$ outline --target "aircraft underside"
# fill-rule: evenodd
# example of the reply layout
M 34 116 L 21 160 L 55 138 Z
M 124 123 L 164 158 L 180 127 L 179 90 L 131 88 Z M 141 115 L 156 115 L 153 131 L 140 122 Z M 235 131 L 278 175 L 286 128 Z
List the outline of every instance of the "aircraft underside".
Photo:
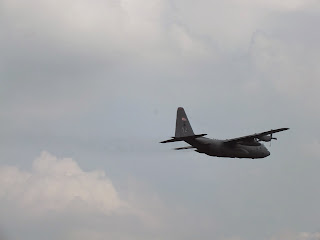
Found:
M 185 141 L 195 148 L 197 152 L 206 154 L 210 156 L 222 157 L 237 158 L 251 158 L 253 159 L 258 158 L 262 158 L 266 157 L 270 155 L 270 153 L 263 144 L 256 145 L 248 144 L 250 145 L 234 144 L 230 145 L 223 142 L 223 140 L 218 140 L 210 139 L 202 137 L 203 138 L 199 138 L 189 141 Z

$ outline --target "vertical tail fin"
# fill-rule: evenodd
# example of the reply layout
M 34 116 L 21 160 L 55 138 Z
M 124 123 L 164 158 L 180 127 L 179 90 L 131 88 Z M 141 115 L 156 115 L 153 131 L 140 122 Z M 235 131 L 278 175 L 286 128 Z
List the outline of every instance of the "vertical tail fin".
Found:
M 193 136 L 194 134 L 194 133 L 188 119 L 186 114 L 183 108 L 181 107 L 180 106 L 177 110 L 176 126 L 175 133 L 175 137 L 178 138 L 182 137 Z
M 191 139 L 195 139 L 206 135 L 208 134 L 199 134 L 195 135 L 190 124 L 186 114 L 183 108 L 181 107 L 180 106 L 177 110 L 176 127 L 175 133 L 175 137 L 172 137 L 171 139 L 160 142 L 160 143 L 164 143 L 182 141 L 186 141 Z M 185 148 L 178 148 L 177 150 L 183 149 L 187 149 Z

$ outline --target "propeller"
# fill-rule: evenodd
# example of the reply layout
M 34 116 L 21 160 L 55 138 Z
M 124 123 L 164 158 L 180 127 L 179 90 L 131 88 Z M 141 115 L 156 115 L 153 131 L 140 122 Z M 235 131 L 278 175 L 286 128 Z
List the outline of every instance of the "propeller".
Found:
M 255 139 L 258 141 L 270 142 L 270 147 L 271 145 L 271 141 L 273 140 L 277 140 L 277 138 L 274 138 L 272 132 L 271 134 L 259 136 Z
M 277 140 L 277 138 L 273 138 L 272 136 L 272 132 L 270 136 L 271 136 L 270 142 L 270 146 L 271 148 L 271 143 L 273 139 L 276 140 Z

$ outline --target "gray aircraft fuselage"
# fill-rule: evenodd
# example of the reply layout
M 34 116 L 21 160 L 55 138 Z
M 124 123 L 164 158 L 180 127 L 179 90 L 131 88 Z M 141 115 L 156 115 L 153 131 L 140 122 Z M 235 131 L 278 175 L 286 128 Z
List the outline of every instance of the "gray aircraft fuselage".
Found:
M 195 138 L 194 139 L 186 140 L 184 141 L 186 142 L 195 148 L 197 152 L 206 154 L 210 156 L 222 157 L 239 158 L 250 158 L 254 159 L 259 158 L 264 158 L 270 155 L 270 153 L 266 147 L 261 143 L 255 141 L 250 143 L 236 143 L 231 145 L 224 143 L 224 140 L 220 140 L 203 137 Z
M 177 110 L 175 136 L 168 140 L 163 141 L 160 143 L 167 143 L 174 142 L 183 141 L 191 145 L 190 146 L 175 148 L 175 150 L 193 149 L 197 152 L 206 154 L 210 156 L 222 157 L 237 158 L 249 158 L 253 159 L 260 158 L 264 158 L 270 155 L 270 153 L 266 147 L 260 141 L 269 142 L 274 139 L 274 140 L 278 139 L 273 137 L 273 134 L 290 129 L 288 128 L 281 128 L 253 134 L 236 138 L 223 140 L 211 139 L 203 136 L 208 134 L 194 134 L 191 125 L 185 112 L 183 108 L 179 107 Z

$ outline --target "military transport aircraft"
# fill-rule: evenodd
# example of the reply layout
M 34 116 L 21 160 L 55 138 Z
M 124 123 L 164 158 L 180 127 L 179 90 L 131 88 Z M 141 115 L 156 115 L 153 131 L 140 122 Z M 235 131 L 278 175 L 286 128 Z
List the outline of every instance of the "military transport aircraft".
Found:
M 284 131 L 290 128 L 282 128 L 263 132 L 241 137 L 230 139 L 223 140 L 211 139 L 203 136 L 208 134 L 194 134 L 189 121 L 185 112 L 183 108 L 179 107 L 177 110 L 176 127 L 175 132 L 175 136 L 168 140 L 162 141 L 161 143 L 175 142 L 180 141 L 184 141 L 192 146 L 176 148 L 174 150 L 193 149 L 197 152 L 206 154 L 210 156 L 222 157 L 239 158 L 249 158 L 253 159 L 258 158 L 263 158 L 269 156 L 270 154 L 269 150 L 259 141 L 269 142 L 274 139 L 274 140 L 278 139 L 273 137 L 273 134 L 279 132 Z

